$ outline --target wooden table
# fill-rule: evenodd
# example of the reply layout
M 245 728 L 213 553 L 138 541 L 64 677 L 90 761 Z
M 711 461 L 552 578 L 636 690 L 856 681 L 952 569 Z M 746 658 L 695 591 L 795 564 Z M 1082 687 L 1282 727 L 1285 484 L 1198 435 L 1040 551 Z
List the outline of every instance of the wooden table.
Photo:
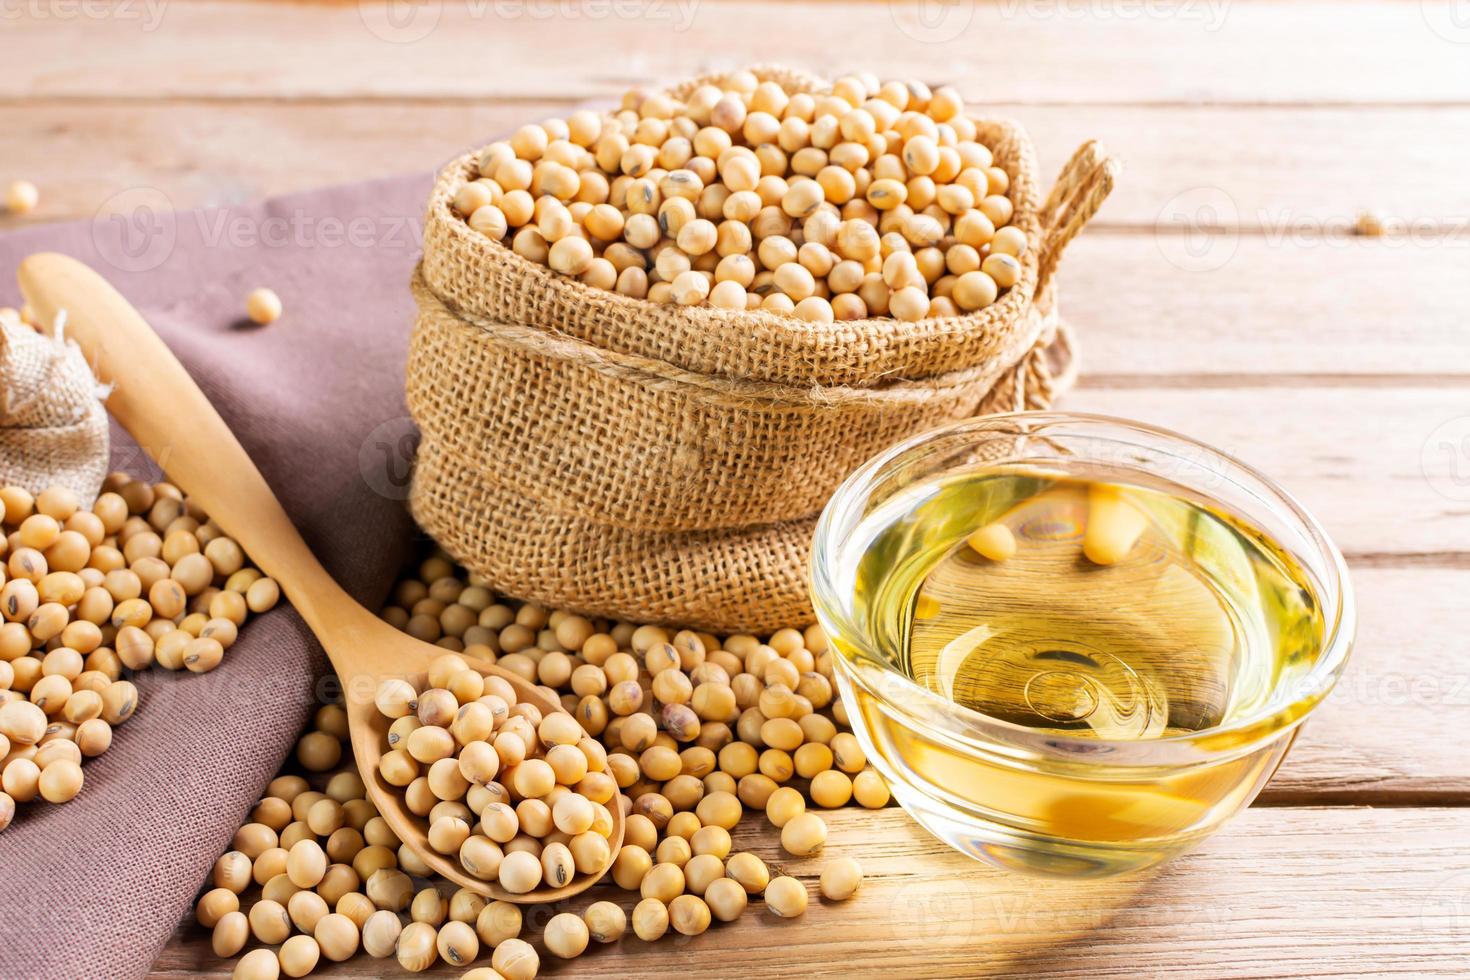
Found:
M 90 216 L 116 192 L 151 186 L 177 207 L 235 202 L 331 182 L 427 168 L 502 128 L 638 83 L 763 60 L 955 82 L 967 98 L 1025 121 L 1051 174 L 1084 138 L 1100 137 L 1129 164 L 1118 191 L 1063 264 L 1064 311 L 1081 331 L 1085 375 L 1065 407 L 1124 415 L 1186 430 L 1271 472 L 1320 516 L 1350 558 L 1362 616 L 1358 648 L 1346 677 L 1257 805 L 1198 851 L 1143 882 L 1071 885 L 999 876 L 941 849 L 897 811 L 839 813 L 832 821 L 834 845 L 862 854 L 869 879 L 858 901 L 814 907 L 799 924 L 755 914 L 694 940 L 648 947 L 633 939 L 554 970 L 557 974 L 939 976 L 1015 971 L 1059 976 L 1437 974 L 1470 973 L 1470 646 L 1464 637 L 1470 576 L 1470 18 L 1446 0 L 1255 3 L 1250 0 L 894 0 L 864 3 L 631 0 L 618 4 L 489 0 L 464 8 L 429 4 L 388 13 L 376 6 L 198 2 L 97 6 L 44 0 L 8 7 L 0 30 L 8 55 L 0 80 L 1 177 L 36 179 L 45 198 L 33 221 Z M 155 965 L 158 977 L 228 973 L 188 925 Z M 369 976 L 392 964 L 360 958 L 322 973 Z M 1353 233 L 1364 210 L 1387 223 L 1382 238 Z M 768 834 L 750 844 L 775 856 Z

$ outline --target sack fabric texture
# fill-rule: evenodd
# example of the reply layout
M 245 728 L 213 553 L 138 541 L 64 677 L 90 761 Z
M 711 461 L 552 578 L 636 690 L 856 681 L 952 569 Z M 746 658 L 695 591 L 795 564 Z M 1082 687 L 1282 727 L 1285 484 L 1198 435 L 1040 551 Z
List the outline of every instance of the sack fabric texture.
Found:
M 21 486 L 34 494 L 54 485 L 71 489 L 88 507 L 96 498 L 108 465 L 108 418 L 99 396 L 104 394 L 76 345 L 66 343 L 60 325 L 48 325 L 42 333 L 16 322 L 0 321 L 0 485 Z
M 428 200 L 423 261 L 412 282 L 418 313 L 408 365 L 407 401 L 423 439 L 410 500 L 414 516 L 450 553 L 506 594 L 587 613 L 729 631 L 761 631 L 810 622 L 805 561 L 817 515 L 840 481 L 870 457 L 914 433 L 977 414 L 1047 407 L 1074 375 L 1068 333 L 1058 318 L 1053 272 L 1061 252 L 1110 191 L 1117 166 L 1092 142 L 1080 149 L 1049 195 L 1043 197 L 1032 144 L 1019 124 L 1000 119 L 980 121 L 977 135 L 1011 177 L 1012 223 L 1029 237 L 1020 280 L 992 306 L 972 314 L 907 323 L 886 317 L 817 325 L 772 313 L 656 304 L 585 285 L 526 259 L 469 227 L 451 206 L 457 190 L 478 176 L 476 151 L 445 166 Z M 756 69 L 756 75 L 801 91 L 823 91 L 827 82 L 785 69 Z M 670 90 L 679 98 L 713 78 L 703 76 Z

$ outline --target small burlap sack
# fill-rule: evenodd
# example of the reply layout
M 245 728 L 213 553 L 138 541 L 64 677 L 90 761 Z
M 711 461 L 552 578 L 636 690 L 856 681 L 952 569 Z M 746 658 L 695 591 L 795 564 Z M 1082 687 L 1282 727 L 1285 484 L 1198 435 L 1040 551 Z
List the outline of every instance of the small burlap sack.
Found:
M 18 485 L 35 494 L 53 485 L 71 488 L 88 508 L 95 499 L 107 471 L 109 430 L 106 412 L 100 399 L 103 392 L 78 348 L 63 339 L 63 322 L 58 322 L 49 336 L 13 321 L 0 320 L 0 485 Z
M 416 520 L 454 556 L 507 594 L 584 612 L 726 630 L 762 630 L 809 621 L 805 563 L 815 518 L 838 483 L 867 458 L 916 432 L 979 413 L 1044 407 L 1073 377 L 1070 340 L 1057 316 L 1053 273 L 1063 248 L 1090 218 L 1110 190 L 1118 167 L 1092 142 L 1077 152 L 1048 198 L 1042 199 L 1032 145 L 1018 124 L 994 119 L 979 123 L 979 136 L 1011 178 L 1012 220 L 1030 239 L 1019 281 L 995 305 L 973 314 L 908 323 L 884 318 L 816 325 L 771 313 L 660 305 L 592 288 L 531 262 L 469 228 L 451 209 L 455 191 L 478 176 L 474 152 L 444 168 L 429 199 L 422 263 L 412 286 L 418 309 L 407 374 L 407 403 L 424 436 L 409 500 Z M 803 91 L 821 91 L 825 82 L 779 69 L 756 69 L 757 75 Z M 670 90 L 680 98 L 711 78 L 698 78 Z

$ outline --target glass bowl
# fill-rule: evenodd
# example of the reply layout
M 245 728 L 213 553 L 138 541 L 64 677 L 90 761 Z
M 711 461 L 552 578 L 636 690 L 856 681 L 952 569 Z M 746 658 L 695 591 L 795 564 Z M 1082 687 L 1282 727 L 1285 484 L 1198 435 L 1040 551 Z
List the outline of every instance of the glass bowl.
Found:
M 811 570 L 813 602 L 835 657 L 837 681 L 851 724 L 869 760 L 888 781 L 896 798 L 924 827 L 960 851 L 1003 868 L 1064 877 L 1100 877 L 1144 869 L 1190 848 L 1251 802 L 1278 768 L 1305 717 L 1326 697 L 1344 667 L 1355 633 L 1355 607 L 1343 558 L 1314 519 L 1267 478 L 1220 451 L 1170 431 L 1120 419 L 1060 413 L 1018 413 L 972 419 L 917 436 L 871 460 L 848 478 L 831 498 L 816 527 Z M 1266 535 L 1294 562 L 1319 606 L 1322 630 L 1317 656 L 1280 675 L 1259 705 L 1214 727 L 1132 740 L 1113 740 L 1027 726 L 979 713 L 918 684 L 894 664 L 903 657 L 891 630 L 860 601 L 857 574 L 860 557 L 891 521 L 894 508 L 925 497 L 937 483 L 959 476 L 1017 467 L 1161 486 L 1234 518 Z M 973 528 L 956 529 L 956 545 Z

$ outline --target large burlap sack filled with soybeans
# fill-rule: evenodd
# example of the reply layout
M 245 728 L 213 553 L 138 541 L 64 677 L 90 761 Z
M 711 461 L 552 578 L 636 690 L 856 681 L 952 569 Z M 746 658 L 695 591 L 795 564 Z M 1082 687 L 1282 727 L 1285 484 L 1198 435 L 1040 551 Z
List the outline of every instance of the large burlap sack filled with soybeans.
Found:
M 427 210 L 423 260 L 412 286 L 418 309 L 408 368 L 407 403 L 423 434 L 409 501 L 415 520 L 453 556 L 505 594 L 583 613 L 725 631 L 765 631 L 810 620 L 806 564 L 815 519 L 837 484 L 866 459 L 913 433 L 977 414 L 1047 407 L 1074 373 L 1068 332 L 1058 319 L 1054 269 L 1066 244 L 1092 216 L 1112 186 L 1117 166 L 1092 142 L 1082 147 L 1044 198 L 1031 143 L 1018 124 L 999 119 L 941 122 L 893 111 L 934 96 L 921 86 L 878 90 L 863 80 L 826 81 L 784 69 L 761 69 L 691 80 L 651 97 L 629 97 L 618 114 L 576 116 L 574 134 L 560 122 L 455 159 L 439 174 Z M 976 306 L 973 276 L 957 296 L 913 302 L 924 290 L 882 299 L 888 253 L 913 248 L 916 261 L 894 260 L 896 286 L 924 261 L 933 296 L 956 289 L 954 271 L 985 257 L 989 244 L 951 257 L 947 249 L 988 222 L 929 208 L 935 224 L 869 206 L 894 186 L 872 184 L 898 160 L 871 154 L 886 137 L 853 121 L 861 147 L 822 117 L 873 96 L 892 100 L 876 112 L 911 133 L 936 135 L 914 153 L 961 144 L 969 159 L 1004 170 L 1004 202 L 987 202 L 1018 255 L 996 274 L 1014 282 L 981 309 L 959 310 L 959 294 Z M 856 254 L 870 305 L 831 291 L 835 265 L 815 292 L 831 300 L 793 305 L 809 277 L 780 265 L 756 273 L 734 253 L 762 259 L 823 239 L 831 248 L 800 251 L 802 263 L 818 270 Z M 752 132 L 763 174 L 800 167 L 785 186 L 764 179 L 743 199 L 728 192 L 753 179 L 721 133 L 696 132 L 721 115 L 737 146 Z M 624 226 L 617 243 L 574 229 L 592 248 L 540 234 L 571 217 L 576 229 Z M 817 174 L 824 192 L 802 201 L 799 174 L 838 159 L 849 172 Z M 718 223 L 719 246 L 700 254 L 699 226 L 683 234 L 695 212 Z M 760 204 L 749 241 L 725 219 Z M 725 285 L 703 298 L 711 279 L 747 279 L 747 293 Z M 912 177 L 903 186 L 919 202 L 935 187 Z M 546 193 L 569 193 L 564 209 L 530 202 Z M 667 203 L 690 183 L 693 209 Z M 842 223 L 866 216 L 881 221 L 871 232 Z M 914 230 L 912 246 L 878 234 Z M 790 152 L 804 138 L 831 151 Z M 937 166 L 963 170 L 952 147 Z M 557 273 L 548 264 L 585 269 L 579 276 Z M 906 315 L 865 315 L 871 304 Z M 636 145 L 669 136 L 656 153 Z M 763 142 L 773 124 L 782 127 L 776 143 Z M 703 147 L 717 159 L 689 159 Z M 698 121 L 667 123 L 686 111 Z

